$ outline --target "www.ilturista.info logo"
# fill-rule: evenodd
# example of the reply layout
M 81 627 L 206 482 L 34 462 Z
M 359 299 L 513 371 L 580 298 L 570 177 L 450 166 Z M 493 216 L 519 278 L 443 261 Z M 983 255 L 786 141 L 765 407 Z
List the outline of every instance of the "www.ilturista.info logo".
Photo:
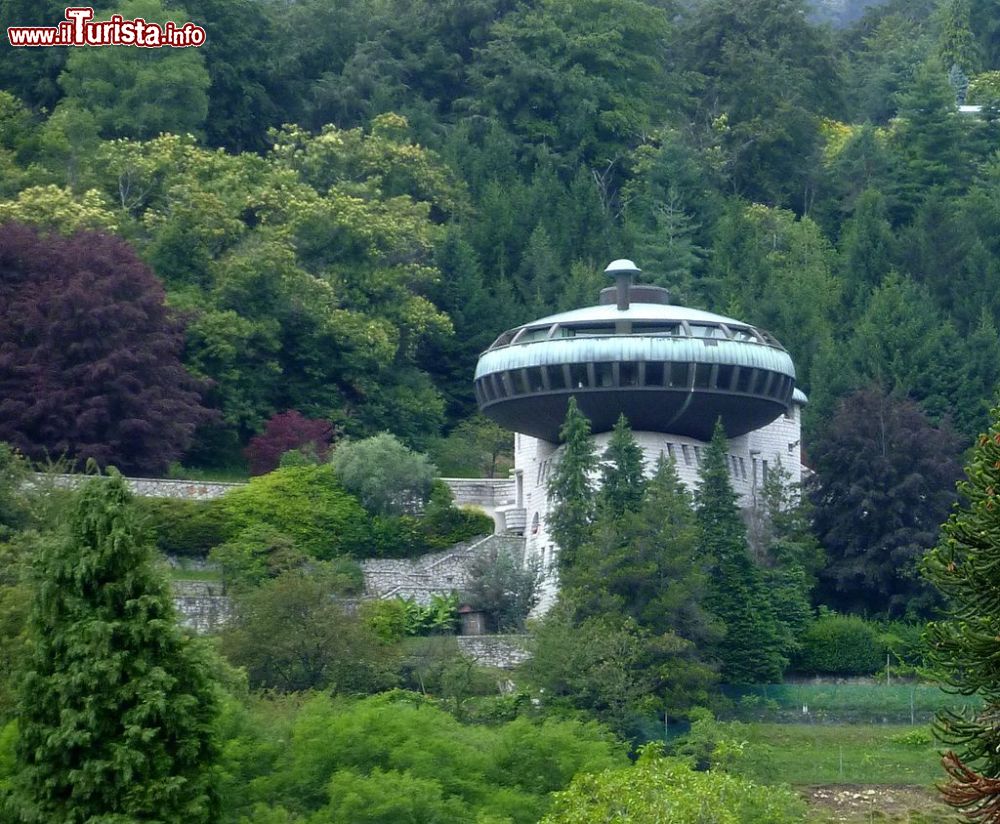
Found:
M 89 46 L 135 46 L 147 48 L 173 47 L 178 48 L 202 46 L 206 41 L 205 29 L 190 22 L 178 24 L 167 20 L 163 25 L 140 18 L 125 21 L 120 14 L 113 14 L 107 21 L 93 21 L 94 11 L 92 7 L 68 7 L 65 11 L 65 19 L 54 26 L 12 26 L 7 29 L 9 44 L 14 47 Z

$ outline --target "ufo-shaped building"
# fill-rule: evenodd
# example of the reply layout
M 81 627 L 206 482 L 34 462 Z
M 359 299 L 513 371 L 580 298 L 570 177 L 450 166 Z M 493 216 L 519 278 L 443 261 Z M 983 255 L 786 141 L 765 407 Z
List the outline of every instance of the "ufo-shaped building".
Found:
M 742 321 L 670 303 L 666 289 L 633 283 L 640 270 L 629 260 L 617 260 L 605 271 L 616 279 L 615 286 L 602 290 L 598 304 L 539 319 L 503 333 L 480 357 L 475 374 L 475 393 L 481 412 L 515 433 L 515 472 L 518 502 L 503 513 L 508 531 L 524 530 L 528 550 L 550 566 L 557 550 L 545 529 L 547 477 L 559 455 L 558 435 L 571 396 L 589 419 L 599 453 L 605 448 L 610 430 L 624 412 L 651 468 L 661 453 L 674 458 L 681 479 L 693 488 L 697 483 L 701 452 L 720 417 L 730 441 L 730 469 L 734 488 L 748 506 L 769 470 L 780 463 L 794 482 L 800 481 L 800 409 L 807 399 L 795 386 L 795 369 L 790 355 L 771 335 Z

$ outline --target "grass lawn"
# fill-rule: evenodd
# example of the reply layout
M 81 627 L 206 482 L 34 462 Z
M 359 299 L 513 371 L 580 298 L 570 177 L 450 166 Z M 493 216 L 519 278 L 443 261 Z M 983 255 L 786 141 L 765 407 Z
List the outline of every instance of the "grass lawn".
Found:
M 954 820 L 954 813 L 939 802 L 933 786 L 944 779 L 938 756 L 939 743 L 929 739 L 929 728 L 924 726 L 869 724 L 793 724 L 753 723 L 745 726 L 744 732 L 750 744 L 765 744 L 769 747 L 766 771 L 769 780 L 790 784 L 809 802 L 808 821 L 829 824 L 833 822 L 897 822 L 901 824 L 927 824 Z
M 903 725 L 791 724 L 747 724 L 749 742 L 767 744 L 771 749 L 771 767 L 780 780 L 793 785 L 846 784 L 913 785 L 930 787 L 944 778 L 938 755 L 939 743 L 933 740 L 919 740 L 929 738 L 928 727 Z

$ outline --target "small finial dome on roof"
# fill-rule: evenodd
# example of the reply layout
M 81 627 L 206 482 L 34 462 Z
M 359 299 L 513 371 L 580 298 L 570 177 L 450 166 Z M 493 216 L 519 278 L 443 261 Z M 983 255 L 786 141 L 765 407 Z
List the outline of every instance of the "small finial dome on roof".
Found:
M 638 274 L 642 272 L 633 261 L 626 259 L 618 259 L 611 262 L 605 269 L 605 274 L 612 276 L 623 274 Z

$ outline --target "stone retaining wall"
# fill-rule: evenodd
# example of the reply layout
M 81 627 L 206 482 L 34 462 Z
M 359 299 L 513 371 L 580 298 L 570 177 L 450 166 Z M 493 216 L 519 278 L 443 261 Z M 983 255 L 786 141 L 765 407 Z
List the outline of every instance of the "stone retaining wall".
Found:
M 368 559 L 361 562 L 365 583 L 366 596 L 383 599 L 395 597 L 412 598 L 425 606 L 434 594 L 446 594 L 452 591 L 460 591 L 469 583 L 468 566 L 475 557 L 494 548 L 514 553 L 514 557 L 520 560 L 523 556 L 523 538 L 517 536 L 491 535 L 458 545 L 447 550 L 413 559 Z
M 201 481 L 174 479 L 134 478 L 127 477 L 126 481 L 131 491 L 139 497 L 182 498 L 197 500 L 206 500 L 220 497 L 231 489 L 243 487 L 246 483 L 236 482 Z M 514 479 L 484 479 L 442 478 L 452 491 L 456 505 L 474 505 L 490 509 L 515 503 L 516 489 Z M 61 488 L 76 488 L 89 476 L 78 474 L 38 475 Z
M 230 490 L 244 486 L 244 483 L 141 478 L 127 478 L 126 482 L 131 492 L 139 497 L 168 498 L 180 498 L 194 500 L 208 500 L 220 497 Z M 39 476 L 42 481 L 47 481 L 58 488 L 75 488 L 92 476 L 73 474 Z
M 516 496 L 516 487 L 514 479 L 478 479 L 456 478 L 441 478 L 443 482 L 447 484 L 452 493 L 456 505 L 475 505 L 488 509 L 514 504 Z
M 181 625 L 199 634 L 206 634 L 219 631 L 230 617 L 232 608 L 230 599 L 225 595 L 221 584 L 202 581 L 174 581 L 172 585 L 174 605 L 178 613 Z
M 531 654 L 528 650 L 528 636 L 520 635 L 510 635 L 502 636 L 495 635 L 491 636 L 458 636 L 457 640 L 460 651 L 479 665 L 504 669 L 511 669 L 531 658 Z

